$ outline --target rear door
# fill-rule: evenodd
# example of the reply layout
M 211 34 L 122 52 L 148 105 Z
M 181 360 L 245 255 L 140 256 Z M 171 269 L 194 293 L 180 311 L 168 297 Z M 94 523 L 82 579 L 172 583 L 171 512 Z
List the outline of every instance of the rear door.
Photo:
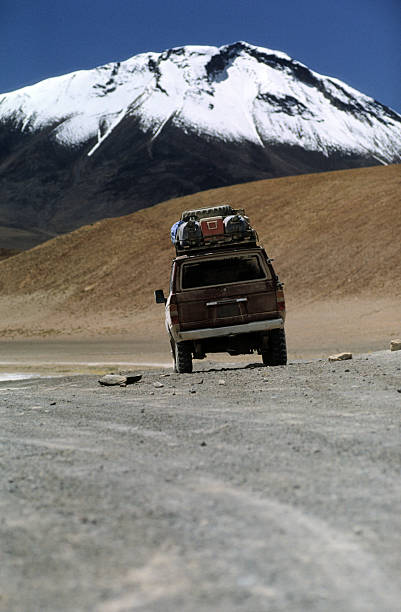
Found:
M 277 317 L 277 307 L 275 285 L 270 269 L 261 252 L 253 251 L 198 258 L 190 258 L 181 265 L 177 281 L 177 304 L 181 330 L 185 330 L 232 325 L 273 318 Z

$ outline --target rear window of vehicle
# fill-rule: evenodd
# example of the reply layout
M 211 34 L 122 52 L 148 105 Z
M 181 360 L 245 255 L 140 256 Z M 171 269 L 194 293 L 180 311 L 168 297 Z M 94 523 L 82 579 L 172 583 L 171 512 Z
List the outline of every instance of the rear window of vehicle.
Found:
M 181 285 L 182 289 L 187 289 L 217 285 L 223 285 L 266 278 L 266 272 L 262 266 L 260 259 L 257 255 L 249 256 L 238 255 L 227 258 L 185 263 L 182 270 Z

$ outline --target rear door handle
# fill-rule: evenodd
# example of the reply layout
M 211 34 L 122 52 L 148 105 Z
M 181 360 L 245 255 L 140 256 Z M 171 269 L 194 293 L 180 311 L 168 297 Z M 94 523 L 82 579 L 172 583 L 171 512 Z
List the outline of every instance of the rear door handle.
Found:
M 249 300 L 245 297 L 241 298 L 236 298 L 223 300 L 219 301 L 215 301 L 206 303 L 207 307 L 211 306 L 222 305 L 230 303 L 235 303 L 246 302 Z

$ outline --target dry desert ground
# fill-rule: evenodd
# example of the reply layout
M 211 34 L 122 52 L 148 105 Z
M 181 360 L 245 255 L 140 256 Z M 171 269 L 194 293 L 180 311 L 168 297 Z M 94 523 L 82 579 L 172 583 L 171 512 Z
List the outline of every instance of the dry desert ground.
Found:
M 0 262 L 0 333 L 3 344 L 2 361 L 47 360 L 70 361 L 170 363 L 169 347 L 163 321 L 163 307 L 154 304 L 153 291 L 158 288 L 168 289 L 170 262 L 175 253 L 169 238 L 169 228 L 184 209 L 228 203 L 245 209 L 269 255 L 275 259 L 275 267 L 285 285 L 287 305 L 287 338 L 290 357 L 322 357 L 333 351 L 347 350 L 357 352 L 386 349 L 391 338 L 401 335 L 401 165 L 393 165 L 282 178 L 236 185 L 171 200 L 127 216 L 104 220 L 61 236 Z

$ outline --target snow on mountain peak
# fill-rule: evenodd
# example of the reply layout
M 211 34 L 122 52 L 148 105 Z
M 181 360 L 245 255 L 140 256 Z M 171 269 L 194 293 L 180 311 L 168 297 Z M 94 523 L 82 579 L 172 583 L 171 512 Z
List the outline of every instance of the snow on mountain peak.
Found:
M 241 41 L 220 47 L 191 45 L 173 48 L 160 53 L 143 53 L 126 60 L 45 80 L 37 84 L 0 96 L 0 120 L 12 120 L 18 129 L 32 131 L 49 126 L 58 142 L 70 146 L 88 145 L 88 155 L 94 155 L 122 119 L 133 115 L 155 140 L 168 122 L 184 130 L 226 141 L 249 142 L 265 147 L 275 143 L 297 146 L 328 155 L 335 150 L 374 156 L 384 164 L 401 158 L 401 116 L 337 79 L 320 75 L 282 52 L 259 47 Z

